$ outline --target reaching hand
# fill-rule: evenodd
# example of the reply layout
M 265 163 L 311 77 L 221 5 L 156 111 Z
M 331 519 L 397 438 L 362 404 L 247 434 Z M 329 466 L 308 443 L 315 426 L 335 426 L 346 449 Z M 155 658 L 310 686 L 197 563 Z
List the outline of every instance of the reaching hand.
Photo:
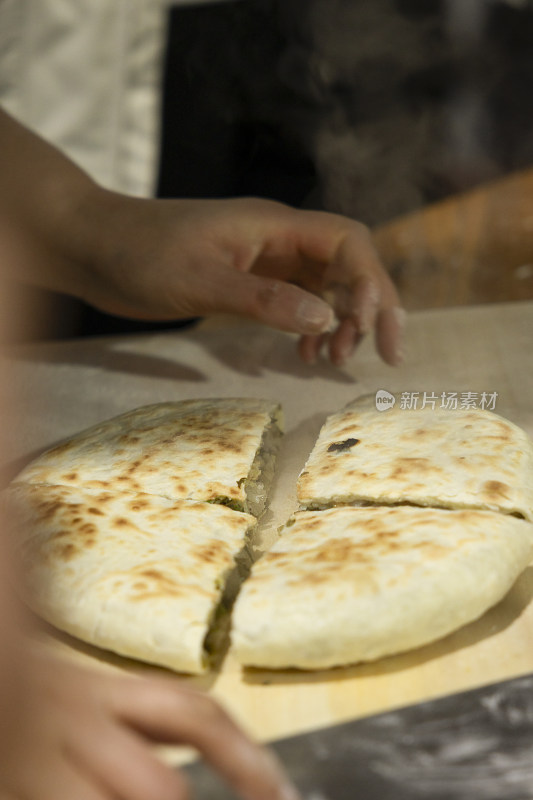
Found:
M 183 687 L 176 679 L 147 679 L 94 673 L 45 654 L 33 651 L 26 654 L 23 672 L 19 675 L 17 704 L 11 704 L 14 719 L 3 717 L 2 755 L 0 762 L 0 800 L 185 800 L 189 800 L 190 794 L 183 773 L 164 765 L 150 746 L 157 741 L 194 746 L 244 800 L 299 800 L 296 790 L 289 784 L 276 760 L 267 750 L 252 742 L 208 696 Z
M 271 201 L 251 199 L 201 201 L 173 200 L 145 201 L 106 193 L 95 214 L 102 214 L 98 248 L 84 287 L 76 289 L 90 302 L 112 313 L 150 319 L 176 319 L 226 312 L 251 318 L 276 328 L 300 334 L 300 354 L 305 361 L 314 361 L 326 340 L 333 363 L 341 364 L 350 356 L 361 337 L 375 329 L 377 350 L 388 364 L 400 363 L 403 314 L 396 290 L 380 262 L 367 229 L 357 222 L 329 213 L 297 210 Z
M 374 249 L 369 231 L 361 224 L 344 217 L 323 212 L 301 211 L 272 201 L 253 199 L 215 200 L 142 200 L 107 191 L 96 185 L 60 153 L 0 111 L 0 151 L 5 155 L 0 194 L 0 244 L 4 252 L 3 262 L 21 280 L 75 295 L 111 313 L 144 319 L 173 320 L 229 311 L 300 335 L 300 355 L 311 362 L 327 340 L 332 361 L 341 365 L 349 356 L 361 337 L 374 329 L 378 352 L 387 363 L 396 364 L 401 361 L 401 334 L 403 315 L 397 293 Z

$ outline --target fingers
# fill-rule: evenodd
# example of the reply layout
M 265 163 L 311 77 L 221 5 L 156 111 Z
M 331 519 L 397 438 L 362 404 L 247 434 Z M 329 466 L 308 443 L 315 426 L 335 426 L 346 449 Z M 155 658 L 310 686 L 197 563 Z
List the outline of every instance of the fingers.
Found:
M 89 777 L 70 764 L 64 763 L 61 769 L 53 769 L 53 765 L 49 765 L 39 777 L 35 787 L 31 787 L 28 794 L 24 793 L 23 797 L 40 798 L 40 800 L 55 800 L 59 798 L 76 798 L 76 800 L 114 800 L 113 796 L 104 789 L 91 781 Z
M 406 315 L 404 310 L 396 306 L 382 309 L 379 313 L 378 322 L 376 329 L 376 343 L 378 351 L 383 359 L 388 363 L 394 366 L 401 364 L 404 358 L 403 347 L 403 332 L 405 324 Z
M 405 312 L 400 306 L 398 296 L 391 282 L 387 281 L 380 284 L 367 274 L 356 279 L 350 291 L 346 286 L 338 287 L 334 295 L 333 305 L 338 311 L 340 323 L 334 334 L 330 337 L 329 344 L 330 359 L 339 367 L 346 362 L 365 335 L 374 331 L 377 351 L 386 363 L 396 367 L 403 362 L 403 339 L 406 316 Z
M 298 350 L 300 357 L 305 363 L 314 364 L 317 360 L 320 352 L 323 346 L 328 340 L 329 336 L 326 334 L 322 334 L 317 336 L 305 335 L 300 338 L 298 345 Z
M 19 764 L 16 768 L 18 773 L 7 778 L 8 783 L 12 784 L 13 788 L 8 788 L 3 792 L 4 787 L 0 787 L 0 800 L 47 800 L 58 800 L 58 798 L 76 798 L 76 800 L 115 800 L 115 796 L 109 793 L 75 766 L 71 764 L 56 753 L 52 753 L 52 758 L 42 762 L 38 771 L 32 761 L 35 755 L 28 751 L 25 765 Z
M 353 348 L 363 336 L 374 330 L 378 352 L 387 363 L 394 365 L 401 363 L 404 315 L 396 289 L 380 262 L 367 230 L 356 224 L 353 230 L 348 231 L 338 246 L 332 262 L 331 273 L 335 281 L 334 306 L 341 323 L 330 344 L 330 353 L 335 363 L 343 363 L 350 354 L 349 339 L 351 330 Z M 352 320 L 352 326 L 343 331 L 342 320 Z
M 184 742 L 196 748 L 212 766 L 237 792 L 245 800 L 298 800 L 298 795 L 287 779 L 279 764 L 268 751 L 248 738 L 219 705 L 205 695 L 162 682 L 139 685 L 126 704 L 119 712 L 126 722 L 156 740 L 170 742 Z
M 71 735 L 68 747 L 72 757 L 84 771 L 91 773 L 98 782 L 105 786 L 111 797 L 127 798 L 127 800 L 187 800 L 190 796 L 186 780 L 181 773 L 169 769 L 157 759 L 139 735 L 133 731 L 108 723 L 96 736 L 92 730 L 80 729 Z
M 292 211 L 285 222 L 292 229 L 284 259 L 277 257 L 285 266 L 278 268 L 278 275 L 283 274 L 287 280 L 293 280 L 301 287 L 320 294 L 332 308 L 338 321 L 337 330 L 328 338 L 330 359 L 339 366 L 347 360 L 364 335 L 375 331 L 377 350 L 387 363 L 395 365 L 401 362 L 403 317 L 399 312 L 401 304 L 395 287 L 380 261 L 369 230 L 365 226 L 341 216 L 322 212 Z M 313 361 L 324 343 L 324 337 L 310 339 L 307 331 L 299 346 L 300 354 L 304 360 Z M 266 267 L 272 269 L 273 260 L 271 255 L 259 271 L 264 275 L 268 274 Z M 298 265 L 295 266 L 294 252 L 299 254 Z M 287 265 L 293 259 L 293 272 Z
M 332 363 L 340 367 L 351 357 L 362 338 L 362 335 L 358 326 L 352 319 L 344 319 L 330 339 L 329 344 L 329 353 Z
M 275 328 L 304 335 L 317 335 L 329 329 L 334 323 L 334 314 L 330 305 L 320 298 L 294 285 L 279 280 L 261 277 L 248 273 L 229 271 L 224 276 L 224 292 L 219 294 L 216 301 L 219 310 L 229 313 L 244 315 Z

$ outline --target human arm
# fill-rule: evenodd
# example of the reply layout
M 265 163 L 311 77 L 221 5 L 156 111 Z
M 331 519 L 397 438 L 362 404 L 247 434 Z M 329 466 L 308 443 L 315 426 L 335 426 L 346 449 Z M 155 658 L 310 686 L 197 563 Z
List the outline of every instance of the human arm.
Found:
M 304 359 L 312 362 L 327 339 L 331 359 L 338 365 L 347 359 L 362 336 L 374 329 L 378 351 L 389 364 L 400 362 L 402 314 L 396 290 L 379 261 L 367 228 L 352 220 L 325 212 L 303 211 L 267 200 L 249 199 L 217 200 L 149 200 L 129 197 L 100 188 L 63 155 L 1 112 L 0 117 L 0 150 L 6 170 L 0 191 L 0 210 L 8 221 L 12 240 L 11 249 L 17 252 L 17 275 L 22 281 L 74 295 L 110 313 L 142 319 L 169 320 L 227 312 L 248 317 L 300 335 L 300 353 Z

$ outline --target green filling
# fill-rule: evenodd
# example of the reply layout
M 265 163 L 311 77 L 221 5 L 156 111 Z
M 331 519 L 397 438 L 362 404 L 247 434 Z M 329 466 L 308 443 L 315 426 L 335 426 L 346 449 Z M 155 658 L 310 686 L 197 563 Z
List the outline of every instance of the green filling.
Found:
M 243 503 L 239 500 L 233 499 L 226 496 L 218 496 L 213 499 L 208 501 L 213 504 L 218 504 L 223 505 L 233 510 L 243 512 L 244 510 Z
M 227 650 L 227 640 L 230 624 L 230 609 L 225 606 L 223 602 L 220 602 L 216 609 L 207 635 L 204 642 L 204 648 L 208 663 L 218 656 L 220 652 Z

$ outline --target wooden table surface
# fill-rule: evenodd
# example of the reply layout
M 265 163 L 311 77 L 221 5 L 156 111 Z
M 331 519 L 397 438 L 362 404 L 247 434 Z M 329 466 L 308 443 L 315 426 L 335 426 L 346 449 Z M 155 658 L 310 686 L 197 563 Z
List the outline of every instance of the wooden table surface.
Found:
M 184 398 L 226 396 L 265 396 L 280 399 L 285 410 L 286 430 L 270 509 L 262 525 L 265 542 L 295 506 L 294 484 L 326 415 L 358 395 L 383 389 L 395 392 L 454 392 L 497 393 L 496 410 L 533 434 L 533 302 L 516 303 L 420 312 L 410 315 L 406 364 L 400 369 L 389 368 L 377 358 L 371 341 L 364 342 L 352 364 L 339 372 L 325 361 L 312 368 L 298 362 L 293 337 L 252 325 L 215 323 L 186 331 L 43 344 L 13 348 L 6 357 L 10 378 L 5 387 L 11 396 L 3 469 L 8 477 L 43 448 L 89 425 L 142 404 Z M 201 678 L 183 679 L 214 694 L 260 739 L 272 739 L 533 671 L 533 565 L 524 572 L 506 598 L 480 619 L 436 643 L 399 656 L 364 665 L 317 672 L 241 670 L 229 653 L 221 668 Z M 151 670 L 76 643 L 67 637 L 57 637 L 52 645 L 69 656 L 106 669 Z M 178 759 L 176 750 L 166 755 Z

